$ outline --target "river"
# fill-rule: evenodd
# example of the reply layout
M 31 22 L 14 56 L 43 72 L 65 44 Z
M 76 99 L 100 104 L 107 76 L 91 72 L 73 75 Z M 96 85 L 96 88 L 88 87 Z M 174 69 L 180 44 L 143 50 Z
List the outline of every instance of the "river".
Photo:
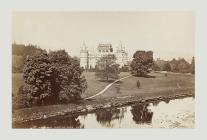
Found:
M 140 104 L 136 104 L 119 108 L 115 108 L 103 109 L 95 112 L 82 115 L 74 115 L 60 116 L 43 120 L 39 120 L 26 123 L 18 126 L 24 128 L 194 128 L 195 120 L 195 101 L 193 97 L 186 97 L 188 98 L 170 100 L 168 101 L 162 101 L 150 103 Z

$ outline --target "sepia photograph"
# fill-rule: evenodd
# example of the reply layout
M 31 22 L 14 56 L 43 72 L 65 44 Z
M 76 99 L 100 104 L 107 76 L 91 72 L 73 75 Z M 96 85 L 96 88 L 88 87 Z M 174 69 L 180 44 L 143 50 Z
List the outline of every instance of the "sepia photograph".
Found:
M 190 11 L 13 11 L 11 16 L 12 54 L 11 76 L 12 76 L 11 98 L 12 102 L 12 129 L 87 129 L 94 128 L 109 129 L 116 128 L 120 129 L 125 128 L 141 129 L 146 128 L 180 128 L 191 129 L 195 128 L 195 61 L 197 60 L 195 56 L 195 17 L 194 12 Z

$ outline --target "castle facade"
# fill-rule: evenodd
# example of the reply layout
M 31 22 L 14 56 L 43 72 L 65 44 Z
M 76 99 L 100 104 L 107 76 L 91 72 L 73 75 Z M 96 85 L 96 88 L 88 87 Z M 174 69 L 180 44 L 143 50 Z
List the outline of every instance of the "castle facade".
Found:
M 90 51 L 88 50 L 86 45 L 84 43 L 83 46 L 80 51 L 80 66 L 84 68 L 85 69 L 91 69 L 95 68 L 97 60 L 101 58 L 102 56 L 110 54 L 114 54 L 116 57 L 116 63 L 121 67 L 125 65 L 127 65 L 128 61 L 128 54 L 125 50 L 125 46 L 124 48 L 121 44 L 116 50 L 113 49 L 112 44 L 98 44 L 97 49 L 92 51 Z

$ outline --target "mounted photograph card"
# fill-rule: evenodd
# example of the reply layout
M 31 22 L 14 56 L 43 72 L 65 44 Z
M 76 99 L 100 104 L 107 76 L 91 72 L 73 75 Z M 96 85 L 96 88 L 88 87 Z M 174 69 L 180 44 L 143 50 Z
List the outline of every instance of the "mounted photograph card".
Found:
M 23 128 L 27 129 L 31 128 L 44 129 L 65 128 L 63 129 L 79 128 L 83 129 L 92 128 L 103 128 L 107 129 L 116 128 L 195 128 L 195 62 L 197 58 L 195 56 L 195 14 L 191 11 L 12 11 L 12 18 L 12 108 L 12 128 L 15 129 Z

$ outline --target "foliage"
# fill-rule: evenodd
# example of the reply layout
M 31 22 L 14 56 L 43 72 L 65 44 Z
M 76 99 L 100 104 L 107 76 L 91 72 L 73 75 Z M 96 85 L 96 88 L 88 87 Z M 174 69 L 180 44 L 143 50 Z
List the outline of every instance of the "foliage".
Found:
M 166 63 L 165 63 L 163 67 L 163 71 L 171 71 L 171 66 L 169 62 L 168 62 Z
M 184 59 L 179 59 L 177 62 L 177 69 L 178 71 L 176 72 L 185 73 L 189 73 L 190 71 L 190 64 L 183 58 Z
M 160 71 L 161 69 L 161 67 L 155 62 L 153 62 L 153 67 L 151 68 L 155 71 Z
M 81 94 L 84 92 L 87 87 L 87 85 L 85 77 L 81 76 L 81 75 L 83 71 L 80 67 L 78 58 L 73 58 L 69 56 L 65 50 L 60 50 L 58 51 L 50 52 L 49 55 L 50 60 L 53 65 L 58 70 L 59 74 L 58 78 L 60 82 L 60 88 L 59 98 L 60 102 L 64 102 L 73 101 L 81 98 Z
M 123 65 L 120 70 L 122 72 L 128 72 L 129 70 L 129 66 L 127 65 Z
M 41 53 L 43 54 L 39 55 L 28 57 L 25 63 L 23 70 L 24 74 L 23 75 L 25 83 L 23 87 L 23 91 L 22 93 L 26 95 L 25 98 L 26 103 L 25 101 L 26 106 L 41 105 L 56 103 L 57 101 L 59 87 L 58 74 L 59 74 L 57 70 L 51 63 L 49 60 L 47 53 Z
M 63 49 L 58 51 L 51 52 L 48 54 L 43 52 L 39 55 L 31 56 L 26 59 L 23 70 L 24 74 L 23 75 L 25 84 L 19 92 L 20 92 L 18 101 L 21 106 L 25 107 L 29 107 L 37 105 L 41 105 L 54 104 L 66 102 L 74 101 L 81 98 L 81 93 L 83 93 L 87 87 L 86 81 L 84 77 L 81 77 L 82 71 L 79 64 L 79 60 L 75 58 L 70 57 Z
M 190 72 L 193 74 L 195 74 L 195 58 L 193 56 L 190 66 Z
M 103 80 L 103 79 L 108 81 L 110 79 L 118 79 L 119 77 L 119 73 L 120 73 L 119 69 L 119 65 L 116 63 L 116 59 L 115 55 L 114 55 L 108 54 L 110 55 L 106 55 L 102 57 L 97 61 L 95 71 L 95 76 Z
M 34 45 L 28 44 L 30 45 L 17 44 L 13 43 L 15 44 L 12 44 L 12 72 L 15 73 L 19 73 L 23 72 L 23 64 L 27 57 L 29 56 L 33 56 L 43 53 L 41 52 L 45 52 L 47 51 L 43 50 L 40 48 Z
M 182 73 L 187 73 L 191 72 L 192 74 L 194 67 L 193 69 L 193 65 L 188 63 L 184 58 L 180 58 L 176 60 L 174 57 L 171 61 L 169 61 L 159 60 L 155 61 L 155 65 L 158 65 L 160 68 L 160 70 L 167 71 Z M 163 61 L 162 62 L 162 63 L 159 62 Z
M 153 52 L 151 51 L 136 51 L 133 56 L 133 59 L 131 63 L 132 74 L 134 74 L 138 76 L 145 76 L 151 71 L 153 64 Z
M 45 50 L 43 50 L 39 47 L 35 46 L 37 45 L 28 44 L 30 45 L 18 44 L 14 43 L 13 45 L 12 43 L 12 55 L 23 56 L 21 57 L 27 58 L 25 57 L 30 56 L 42 53 L 44 51 L 45 53 Z

